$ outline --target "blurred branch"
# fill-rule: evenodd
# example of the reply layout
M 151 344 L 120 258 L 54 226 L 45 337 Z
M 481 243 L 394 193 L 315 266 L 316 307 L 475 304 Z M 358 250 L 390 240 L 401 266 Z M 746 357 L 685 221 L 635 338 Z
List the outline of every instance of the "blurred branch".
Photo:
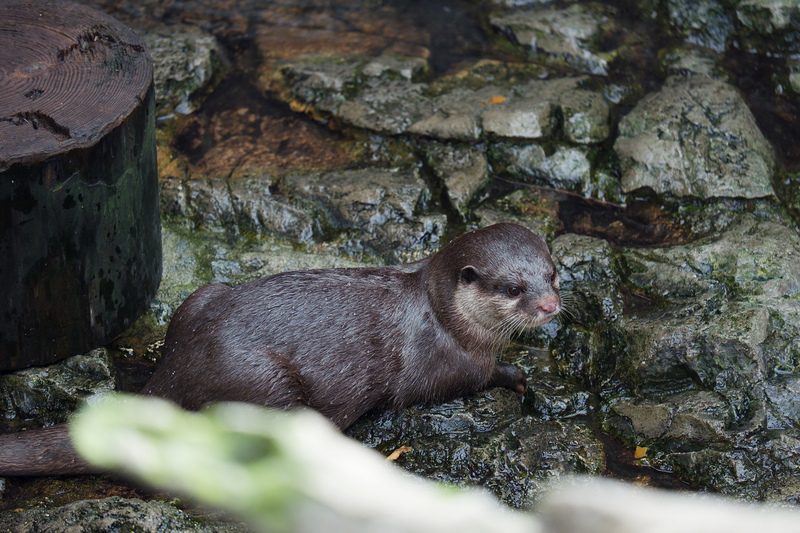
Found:
M 432 532 L 535 532 L 539 529 L 533 518 L 504 508 L 488 494 L 470 490 L 454 490 L 401 473 L 378 454 L 343 436 L 326 419 L 311 411 L 280 412 L 245 404 L 218 404 L 198 413 L 186 412 L 160 399 L 126 395 L 108 395 L 81 410 L 71 423 L 70 431 L 75 447 L 86 460 L 102 468 L 123 472 L 158 488 L 178 492 L 239 515 L 263 531 Z

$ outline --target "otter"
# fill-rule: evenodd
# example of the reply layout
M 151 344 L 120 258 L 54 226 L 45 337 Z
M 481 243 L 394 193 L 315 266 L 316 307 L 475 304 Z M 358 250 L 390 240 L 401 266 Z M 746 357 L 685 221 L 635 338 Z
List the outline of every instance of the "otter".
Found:
M 406 265 L 285 272 L 232 287 L 216 283 L 198 289 L 178 308 L 167 329 L 161 362 L 141 393 L 164 398 L 192 411 L 216 401 L 240 401 L 282 409 L 310 406 L 344 430 L 364 414 L 375 409 L 399 409 L 410 405 L 439 403 L 493 387 L 507 387 L 521 396 L 526 392 L 526 377 L 519 368 L 495 360 L 515 332 L 544 325 L 562 309 L 558 277 L 544 238 L 519 225 L 502 223 L 465 233 L 425 259 Z M 38 430 L 0 437 L 0 475 L 80 473 L 93 470 L 72 451 L 63 425 L 42 430 L 43 439 L 37 438 Z

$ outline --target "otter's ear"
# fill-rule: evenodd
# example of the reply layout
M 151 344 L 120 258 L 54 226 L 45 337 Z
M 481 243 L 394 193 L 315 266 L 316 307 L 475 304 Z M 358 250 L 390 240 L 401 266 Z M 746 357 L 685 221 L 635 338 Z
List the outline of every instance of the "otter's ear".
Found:
M 461 269 L 460 275 L 460 279 L 466 283 L 469 284 L 479 279 L 480 277 L 478 273 L 474 267 L 470 266 L 466 266 Z

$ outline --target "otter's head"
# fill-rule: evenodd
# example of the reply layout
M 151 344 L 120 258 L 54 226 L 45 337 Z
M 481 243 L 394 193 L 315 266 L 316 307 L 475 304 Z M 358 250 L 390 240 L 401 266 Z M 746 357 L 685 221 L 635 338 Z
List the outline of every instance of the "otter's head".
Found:
M 521 226 L 513 224 L 497 224 L 462 235 L 443 248 L 432 260 L 431 269 L 438 279 L 434 288 L 429 282 L 429 290 L 434 292 L 432 299 L 442 320 L 452 327 L 480 342 L 489 342 L 494 346 L 506 344 L 512 334 L 521 330 L 539 327 L 554 317 L 562 309 L 558 276 L 544 239 Z

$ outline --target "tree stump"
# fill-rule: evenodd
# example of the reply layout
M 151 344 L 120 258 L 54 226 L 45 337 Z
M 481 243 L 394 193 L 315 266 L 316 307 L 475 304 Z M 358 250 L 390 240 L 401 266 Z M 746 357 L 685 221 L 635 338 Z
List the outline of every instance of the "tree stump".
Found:
M 83 5 L 53 0 L 34 1 L 4 0 L 0 2 L 0 371 L 45 364 L 104 345 L 129 326 L 147 308 L 159 285 L 161 273 L 161 250 L 155 132 L 153 73 L 151 60 L 142 41 L 132 31 L 108 15 Z

